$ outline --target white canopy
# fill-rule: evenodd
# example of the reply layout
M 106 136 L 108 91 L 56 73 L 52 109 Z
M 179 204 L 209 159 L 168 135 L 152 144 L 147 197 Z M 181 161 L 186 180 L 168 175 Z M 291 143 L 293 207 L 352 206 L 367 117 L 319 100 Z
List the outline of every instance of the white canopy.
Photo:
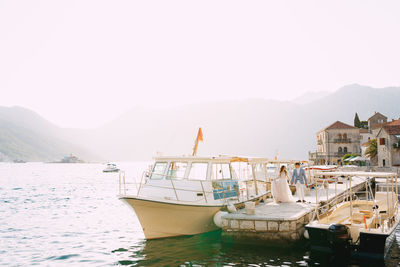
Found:
M 356 157 L 355 157 L 348 161 L 364 161 L 368 160 L 364 157 L 358 156 Z
M 346 162 L 352 161 L 352 159 L 356 158 L 356 156 L 353 156 L 349 157 L 343 161 L 348 161 Z

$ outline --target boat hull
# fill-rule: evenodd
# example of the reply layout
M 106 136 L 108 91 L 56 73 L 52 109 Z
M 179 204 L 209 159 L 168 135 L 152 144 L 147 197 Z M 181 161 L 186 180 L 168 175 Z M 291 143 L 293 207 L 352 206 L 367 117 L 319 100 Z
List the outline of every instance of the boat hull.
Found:
M 352 258 L 358 259 L 362 259 L 381 260 L 386 256 L 395 238 L 395 230 L 397 223 L 392 232 L 387 234 L 379 233 L 369 233 L 361 232 L 360 235 L 359 244 L 350 246 L 350 250 L 348 255 Z M 322 253 L 335 254 L 335 251 L 333 250 L 328 238 L 329 230 L 325 228 L 312 227 L 306 226 L 307 231 L 309 236 L 311 248 L 314 251 Z
M 134 197 L 122 197 L 121 199 L 134 209 L 142 227 L 145 236 L 147 240 L 186 235 L 193 235 L 213 231 L 219 229 L 214 223 L 213 220 L 214 215 L 220 210 L 222 206 L 195 205 L 191 205 L 156 201 Z
M 106 170 L 106 169 L 102 171 L 105 173 L 117 172 L 121 171 L 118 169 Z

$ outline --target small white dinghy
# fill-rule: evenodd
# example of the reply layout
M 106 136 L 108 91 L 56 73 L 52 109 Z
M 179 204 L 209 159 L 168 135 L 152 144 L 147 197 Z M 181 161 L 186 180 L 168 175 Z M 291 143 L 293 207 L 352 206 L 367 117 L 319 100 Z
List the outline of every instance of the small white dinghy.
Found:
M 102 171 L 107 173 L 112 172 L 118 172 L 120 171 L 119 167 L 118 169 L 115 163 L 108 163 L 106 168 Z

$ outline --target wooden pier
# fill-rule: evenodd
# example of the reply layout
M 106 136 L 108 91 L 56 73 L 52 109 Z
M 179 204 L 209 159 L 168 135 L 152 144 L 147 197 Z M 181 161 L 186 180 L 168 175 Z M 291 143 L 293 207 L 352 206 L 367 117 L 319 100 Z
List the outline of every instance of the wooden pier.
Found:
M 261 203 L 255 206 L 255 214 L 247 214 L 245 209 L 222 216 L 222 240 L 242 243 L 278 246 L 284 246 L 291 245 L 302 239 L 305 230 L 304 226 L 316 216 L 316 211 L 318 208 L 318 214 L 322 214 L 339 201 L 349 196 L 347 188 L 351 188 L 352 194 L 365 188 L 365 180 L 358 177 L 352 177 L 351 180 L 347 180 L 341 184 L 331 184 L 323 182 L 308 192 L 305 197 L 306 203 L 275 203 L 272 199 L 268 199 L 265 203 Z M 296 196 L 293 197 L 297 200 Z

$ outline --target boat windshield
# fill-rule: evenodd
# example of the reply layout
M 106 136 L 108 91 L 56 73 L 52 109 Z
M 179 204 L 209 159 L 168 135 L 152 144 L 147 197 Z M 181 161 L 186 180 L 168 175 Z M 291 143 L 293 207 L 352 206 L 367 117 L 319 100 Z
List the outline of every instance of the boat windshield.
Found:
M 168 172 L 167 175 L 166 179 L 176 179 L 180 180 L 184 178 L 187 167 L 187 162 L 171 162 L 169 166 Z
M 205 180 L 207 179 L 207 175 L 208 163 L 192 163 L 188 177 L 188 179 L 195 180 Z
M 231 174 L 230 167 L 229 163 L 219 163 L 217 164 L 213 164 L 212 167 L 211 179 L 215 180 L 226 179 L 230 179 L 232 178 Z
M 156 163 L 155 163 L 152 174 L 151 175 L 150 179 L 155 180 L 159 180 L 163 179 L 164 174 L 167 166 L 167 162 L 158 162 Z

